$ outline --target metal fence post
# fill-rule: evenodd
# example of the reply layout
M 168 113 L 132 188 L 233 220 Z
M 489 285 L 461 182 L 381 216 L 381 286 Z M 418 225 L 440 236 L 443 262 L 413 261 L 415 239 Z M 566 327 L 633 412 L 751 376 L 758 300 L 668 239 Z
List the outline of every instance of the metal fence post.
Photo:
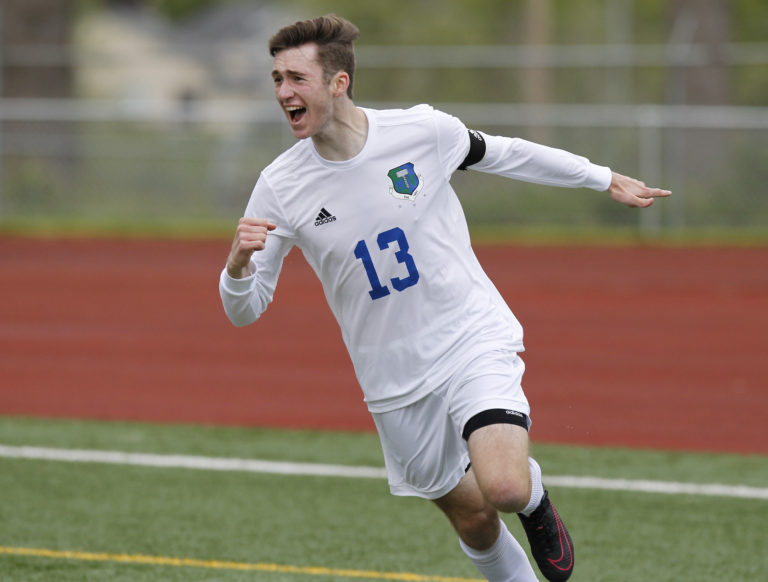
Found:
M 654 108 L 647 107 L 642 110 L 638 116 L 640 134 L 639 139 L 639 158 L 638 162 L 639 174 L 646 183 L 653 186 L 659 186 L 662 182 L 663 150 L 663 134 L 659 116 Z M 657 234 L 661 227 L 661 206 L 657 204 L 639 213 L 639 227 L 642 235 L 647 235 Z

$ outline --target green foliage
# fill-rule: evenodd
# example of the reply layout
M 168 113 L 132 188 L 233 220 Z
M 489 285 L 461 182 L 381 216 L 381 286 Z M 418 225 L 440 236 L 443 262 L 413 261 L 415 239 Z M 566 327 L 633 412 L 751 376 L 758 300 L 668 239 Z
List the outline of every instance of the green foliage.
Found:
M 751 42 L 764 43 L 768 37 L 768 4 L 763 0 L 735 0 L 730 3 L 733 20 L 733 40 L 736 42 Z
M 148 0 L 148 4 L 171 20 L 176 21 L 180 21 L 214 5 L 221 3 L 221 0 Z

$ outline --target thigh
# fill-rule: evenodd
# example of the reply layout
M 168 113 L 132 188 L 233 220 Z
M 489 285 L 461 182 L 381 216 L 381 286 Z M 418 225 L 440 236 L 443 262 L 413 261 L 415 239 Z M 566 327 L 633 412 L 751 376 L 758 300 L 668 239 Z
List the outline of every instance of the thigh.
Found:
M 484 482 L 491 480 L 515 480 L 520 474 L 527 478 L 528 472 L 529 440 L 527 431 L 518 425 L 510 424 L 492 424 L 476 430 L 470 435 L 468 443 L 470 459 L 479 484 L 482 490 Z
M 530 498 L 531 492 L 530 473 L 528 461 L 529 451 L 529 440 L 527 430 L 515 424 L 493 424 L 478 429 L 469 436 L 468 445 L 471 462 L 479 488 L 487 500 L 498 509 L 505 512 L 516 512 L 524 508 Z
M 462 478 L 469 463 L 466 445 L 448 413 L 447 403 L 441 394 L 433 392 L 414 404 L 389 412 L 372 414 L 380 437 L 390 490 L 393 495 L 416 496 L 431 499 L 442 497 L 455 488 Z
M 530 408 L 522 388 L 522 380 L 525 369 L 524 361 L 514 352 L 493 351 L 476 360 L 467 371 L 467 375 L 449 394 L 451 415 L 467 440 L 469 455 L 479 488 L 492 504 L 503 511 L 513 511 L 530 490 L 528 460 L 529 445 L 528 434 Z

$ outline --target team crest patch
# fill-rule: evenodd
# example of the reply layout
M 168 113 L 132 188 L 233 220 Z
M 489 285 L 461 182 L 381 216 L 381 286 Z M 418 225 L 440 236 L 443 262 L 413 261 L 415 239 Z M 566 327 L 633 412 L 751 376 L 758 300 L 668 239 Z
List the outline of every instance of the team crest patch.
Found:
M 390 170 L 387 174 L 391 181 L 392 185 L 389 190 L 390 194 L 396 198 L 406 200 L 410 200 L 416 197 L 420 191 L 422 186 L 422 182 L 421 177 L 417 175 L 413 163 L 408 162 Z

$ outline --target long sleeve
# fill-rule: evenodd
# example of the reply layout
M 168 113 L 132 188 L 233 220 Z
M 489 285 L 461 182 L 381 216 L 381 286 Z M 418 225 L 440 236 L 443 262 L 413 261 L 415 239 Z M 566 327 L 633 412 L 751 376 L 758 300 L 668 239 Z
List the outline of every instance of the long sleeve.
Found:
M 232 323 L 238 327 L 247 325 L 256 321 L 264 311 L 271 299 L 258 293 L 256 285 L 256 278 L 254 274 L 247 278 L 235 279 L 229 276 L 225 267 L 220 274 L 219 289 L 225 313 Z
M 575 188 L 583 187 L 601 191 L 607 190 L 611 182 L 611 169 L 591 163 L 588 159 L 566 151 L 545 146 L 521 139 L 498 136 L 492 136 L 482 133 L 486 143 L 486 152 L 482 160 L 471 166 L 470 169 L 499 175 L 523 181 L 547 185 Z
M 225 313 L 232 323 L 237 326 L 244 326 L 254 322 L 258 319 L 272 301 L 277 282 L 284 258 L 292 246 L 292 241 L 278 235 L 269 234 L 266 250 L 255 252 L 250 265 L 251 276 L 240 279 L 234 279 L 227 273 L 226 268 L 222 270 L 219 280 L 219 290 Z
M 250 276 L 240 279 L 233 279 L 224 268 L 219 276 L 219 290 L 225 313 L 235 326 L 244 326 L 256 321 L 272 301 L 284 258 L 294 245 L 295 241 L 288 219 L 284 216 L 273 192 L 262 173 L 250 197 L 244 216 L 252 218 L 266 218 L 277 224 L 277 229 L 269 233 L 264 250 L 254 252 L 251 257 L 249 266 Z

